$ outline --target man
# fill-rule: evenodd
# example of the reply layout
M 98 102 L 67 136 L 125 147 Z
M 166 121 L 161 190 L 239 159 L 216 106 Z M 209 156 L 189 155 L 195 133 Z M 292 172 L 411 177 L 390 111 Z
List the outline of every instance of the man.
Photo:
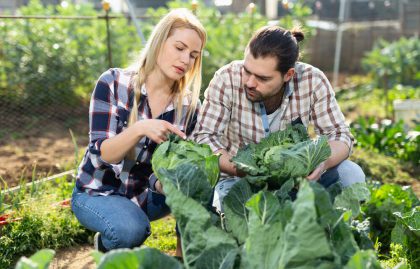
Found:
M 221 201 L 233 185 L 243 173 L 237 170 L 230 159 L 237 154 L 238 149 L 250 143 L 257 143 L 272 132 L 284 129 L 288 124 L 301 123 L 307 126 L 311 123 L 318 135 L 328 135 L 331 151 L 331 156 L 317 167 L 306 179 L 318 182 L 326 186 L 339 179 L 344 187 L 353 183 L 365 181 L 365 175 L 358 165 L 346 159 L 350 153 L 353 142 L 353 138 L 335 98 L 333 90 L 325 75 L 318 69 L 308 64 L 297 62 L 299 55 L 299 49 L 298 42 L 304 39 L 303 33 L 298 29 L 289 31 L 277 26 L 268 26 L 260 29 L 252 37 L 245 51 L 245 57 L 243 61 L 235 61 L 223 67 L 216 72 L 205 93 L 205 97 L 192 138 L 199 143 L 207 143 L 215 153 L 221 153 L 220 162 L 221 178 L 215 189 L 214 205 L 221 211 Z

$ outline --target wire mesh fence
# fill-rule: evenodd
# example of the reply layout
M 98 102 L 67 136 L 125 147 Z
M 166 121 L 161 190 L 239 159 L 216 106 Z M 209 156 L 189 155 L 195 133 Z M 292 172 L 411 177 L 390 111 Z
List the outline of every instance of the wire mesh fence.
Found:
M 108 54 L 109 49 L 106 42 L 107 37 L 105 23 L 102 18 L 86 17 L 50 18 L 19 17 L 0 20 L 0 103 L 1 127 L 0 136 L 22 133 L 30 133 L 57 129 L 80 128 L 80 118 L 86 123 L 89 96 L 97 77 L 110 66 Z M 139 42 L 131 26 L 127 23 L 125 18 L 119 18 L 111 22 L 113 40 L 110 48 L 115 56 L 114 62 L 115 66 L 126 65 L 130 60 L 132 53 L 140 50 Z

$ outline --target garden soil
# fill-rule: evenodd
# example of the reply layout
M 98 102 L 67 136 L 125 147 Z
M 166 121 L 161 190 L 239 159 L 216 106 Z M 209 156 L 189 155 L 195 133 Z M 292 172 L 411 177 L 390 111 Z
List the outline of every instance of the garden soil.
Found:
M 0 176 L 7 184 L 8 188 L 19 185 L 20 180 L 31 181 L 33 172 L 35 171 L 35 180 L 67 170 L 71 169 L 75 167 L 75 147 L 69 132 L 61 131 L 62 132 L 47 133 L 35 136 L 29 136 L 24 138 L 16 139 L 9 138 L 4 140 L 0 145 Z M 88 142 L 87 133 L 86 129 L 86 134 L 76 135 L 76 139 L 79 149 L 85 148 Z
M 94 249 L 92 245 L 83 245 L 79 246 L 76 246 L 69 248 L 56 251 L 55 259 L 50 263 L 49 269 L 90 269 L 96 268 L 95 263 L 91 254 Z

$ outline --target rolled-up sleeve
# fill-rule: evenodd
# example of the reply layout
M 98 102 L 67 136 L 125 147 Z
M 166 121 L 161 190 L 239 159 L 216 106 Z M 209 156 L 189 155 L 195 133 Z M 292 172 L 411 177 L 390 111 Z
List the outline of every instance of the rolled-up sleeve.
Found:
M 90 138 L 89 149 L 92 165 L 97 169 L 112 168 L 118 178 L 123 166 L 123 161 L 116 164 L 112 164 L 108 163 L 101 158 L 101 146 L 103 141 L 116 135 L 118 120 L 118 100 L 116 100 L 114 93 L 114 76 L 112 70 L 109 70 L 102 74 L 97 83 L 91 97 L 89 112 L 89 118 Z
M 351 134 L 349 126 L 345 122 L 344 116 L 340 109 L 331 85 L 328 80 L 322 72 L 320 72 L 314 77 L 313 86 L 314 84 L 313 95 L 313 101 L 311 109 L 311 117 L 314 123 L 315 131 L 319 134 L 328 136 L 329 140 L 340 141 L 347 145 L 351 151 L 354 139 Z
M 232 85 L 225 85 L 225 81 L 230 81 L 228 73 L 218 71 L 214 76 L 204 94 L 204 100 L 199 113 L 197 123 L 192 135 L 193 140 L 201 144 L 208 144 L 214 152 L 220 149 L 225 149 L 225 147 L 221 141 L 223 135 L 230 118 L 231 111 Z

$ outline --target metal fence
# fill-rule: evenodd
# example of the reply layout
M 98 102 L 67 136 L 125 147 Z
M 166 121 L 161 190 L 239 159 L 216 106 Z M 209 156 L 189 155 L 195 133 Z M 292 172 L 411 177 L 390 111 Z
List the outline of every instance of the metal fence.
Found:
M 92 16 L 0 16 L 0 25 L 0 138 L 11 136 L 18 137 L 23 137 L 49 131 L 66 130 L 70 128 L 76 131 L 86 131 L 87 127 L 89 96 L 99 75 L 109 67 L 115 65 L 126 65 L 130 60 L 130 52 L 136 52 L 140 50 L 139 41 L 131 27 L 125 34 L 122 30 L 111 33 L 109 26 L 117 28 L 118 24 L 117 20 L 126 20 L 126 17 Z M 117 56 L 112 60 L 112 51 Z

